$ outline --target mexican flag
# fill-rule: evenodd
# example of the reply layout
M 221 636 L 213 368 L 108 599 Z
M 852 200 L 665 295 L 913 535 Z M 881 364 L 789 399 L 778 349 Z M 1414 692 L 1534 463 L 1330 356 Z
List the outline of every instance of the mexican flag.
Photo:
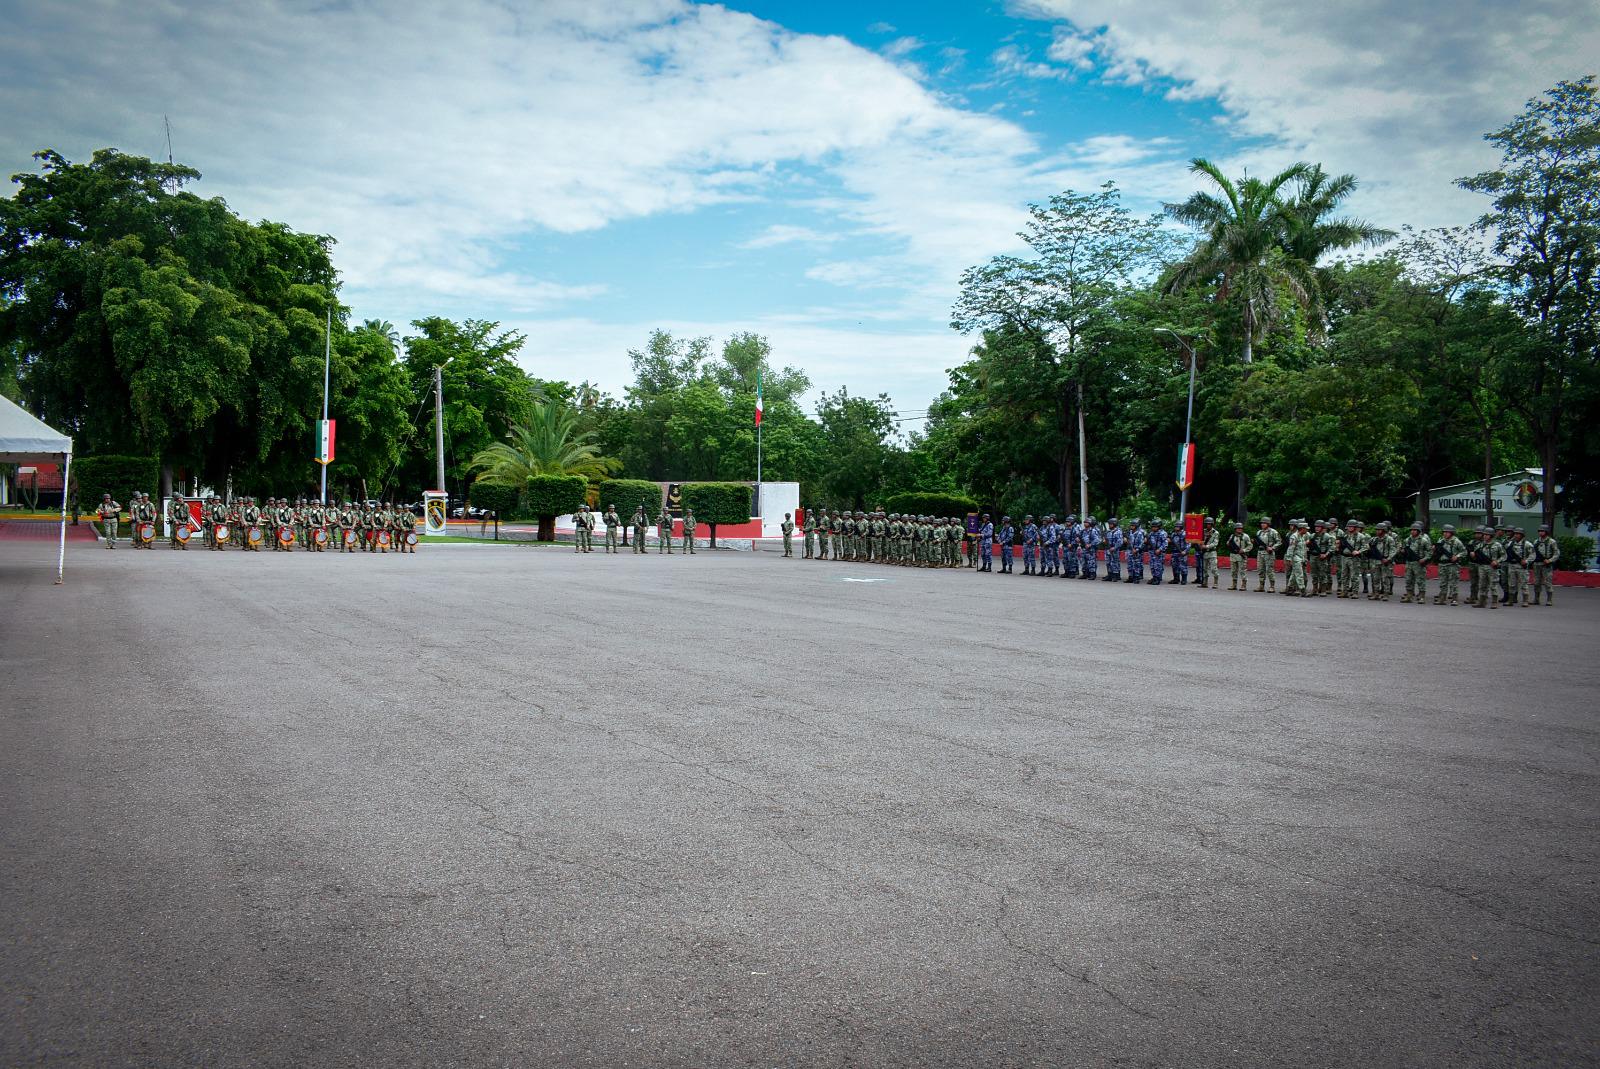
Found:
M 334 460 L 335 420 L 318 420 L 318 441 L 316 461 L 324 465 L 330 464 Z
M 754 416 L 754 424 L 757 428 L 762 424 L 763 412 L 761 374 L 758 369 L 757 382 L 757 386 Z

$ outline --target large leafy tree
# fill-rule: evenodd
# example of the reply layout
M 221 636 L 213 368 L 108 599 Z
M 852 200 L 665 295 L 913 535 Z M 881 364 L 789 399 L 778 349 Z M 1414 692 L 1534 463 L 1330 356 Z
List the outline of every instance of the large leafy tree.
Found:
M 1503 154 L 1499 168 L 1459 180 L 1460 186 L 1492 197 L 1492 208 L 1479 222 L 1494 238 L 1494 249 L 1505 261 L 1499 273 L 1519 313 L 1537 329 L 1540 344 L 1528 349 L 1514 387 L 1513 404 L 1527 424 L 1544 471 L 1542 508 L 1545 522 L 1555 522 L 1557 484 L 1569 475 L 1563 462 L 1563 447 L 1582 440 L 1595 419 L 1573 419 L 1574 411 L 1600 417 L 1600 104 L 1594 75 L 1559 83 L 1540 98 L 1529 101 L 1520 116 L 1485 137 Z M 1600 513 L 1600 481 L 1591 464 L 1572 464 L 1570 474 L 1581 496 L 1590 485 L 1591 514 Z
M 1029 247 L 1030 257 L 1001 256 L 964 272 L 951 326 L 963 332 L 1011 330 L 1033 339 L 1036 354 L 1048 363 L 1051 374 L 1040 384 L 1053 404 L 1058 453 L 1056 491 L 1064 502 L 1070 497 L 1071 443 L 1074 430 L 1077 444 L 1077 484 L 1080 510 L 1088 512 L 1088 478 L 1085 385 L 1099 370 L 1086 339 L 1111 316 L 1115 300 L 1144 277 L 1155 273 L 1171 248 L 1156 220 L 1139 218 L 1122 206 L 1117 188 L 1110 182 L 1094 193 L 1063 192 L 1041 205 L 1031 205 L 1029 222 L 1019 235 Z
M 822 479 L 823 491 L 831 503 L 860 510 L 876 504 L 883 494 L 897 448 L 893 404 L 885 393 L 873 398 L 852 395 L 842 386 L 836 392 L 823 394 L 816 409 L 822 431 L 827 467 Z
M 404 465 L 407 485 L 432 486 L 436 481 L 435 437 L 432 432 L 434 368 L 440 368 L 443 397 L 446 479 L 454 493 L 463 496 L 470 462 L 493 443 L 503 440 L 511 427 L 528 422 L 536 405 L 547 396 L 541 384 L 530 378 L 515 360 L 526 340 L 515 330 L 502 330 L 497 322 L 474 320 L 454 321 L 439 316 L 412 321 L 417 334 L 406 337 L 404 362 L 412 396 L 423 402 L 422 429 L 412 436 Z
M 324 317 L 334 303 L 335 277 L 327 238 L 297 233 L 277 223 L 246 223 L 219 198 L 202 199 L 183 188 L 200 175 L 193 169 L 102 149 L 79 165 L 50 150 L 36 154 L 41 170 L 14 176 L 16 196 L 0 201 L 0 348 L 18 361 L 22 396 L 35 411 L 72 434 L 85 452 L 131 449 L 160 456 L 166 477 L 179 465 L 220 486 L 227 477 L 305 484 L 312 466 L 307 447 L 310 422 L 319 413 Z

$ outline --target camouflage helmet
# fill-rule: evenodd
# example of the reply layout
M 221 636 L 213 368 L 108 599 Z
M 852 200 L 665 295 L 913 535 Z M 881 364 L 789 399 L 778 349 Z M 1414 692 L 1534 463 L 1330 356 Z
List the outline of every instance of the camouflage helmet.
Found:
M 1203 526 L 1215 526 L 1214 521 L 1211 516 L 1207 516 L 1203 518 Z
M 1361 522 L 1359 519 L 1351 517 L 1344 526 L 1348 527 L 1357 527 L 1361 526 Z
M 1114 516 L 1109 517 L 1107 522 L 1110 524 L 1117 524 L 1120 522 L 1118 517 Z
M 1423 528 L 1420 521 L 1414 521 L 1410 526 L 1410 530 L 1418 532 L 1421 532 Z
M 1456 531 L 1454 525 L 1448 523 L 1443 525 L 1442 532 L 1448 534 L 1452 534 Z
M 1258 524 L 1263 525 L 1269 525 L 1271 521 L 1270 516 L 1264 515 L 1258 518 Z
M 1328 522 L 1321 518 L 1316 518 L 1314 521 L 1314 525 L 1318 527 L 1326 527 Z
M 1158 517 L 1151 521 L 1151 526 L 1158 528 L 1164 526 L 1164 520 Z
M 1244 525 L 1242 521 L 1235 521 L 1233 524 L 1233 529 L 1238 530 L 1243 529 Z
M 1034 518 L 1032 514 L 1025 514 L 1024 518 L 1024 522 L 1031 523 L 1033 522 Z
M 1085 518 L 1084 522 L 1086 523 L 1093 524 L 1097 522 L 1096 517 L 1092 514 L 1088 514 Z
M 1552 530 L 1549 524 L 1542 523 L 1539 524 L 1537 529 L 1539 532 L 1548 533 Z

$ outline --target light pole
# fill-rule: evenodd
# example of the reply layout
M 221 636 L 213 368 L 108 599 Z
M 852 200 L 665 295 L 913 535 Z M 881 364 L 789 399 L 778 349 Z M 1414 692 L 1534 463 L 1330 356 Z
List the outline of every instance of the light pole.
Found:
M 434 379 L 436 410 L 435 414 L 437 477 L 438 491 L 446 493 L 443 427 L 442 418 L 442 364 L 434 365 Z
M 1189 365 L 1189 375 L 1184 444 L 1186 448 L 1191 443 L 1192 423 L 1192 414 L 1195 384 L 1196 358 L 1194 351 L 1181 336 L 1169 328 L 1155 328 L 1155 332 L 1169 334 L 1180 344 L 1188 355 Z M 1180 509 L 1179 524 L 1183 525 L 1187 512 L 1187 485 L 1180 488 Z

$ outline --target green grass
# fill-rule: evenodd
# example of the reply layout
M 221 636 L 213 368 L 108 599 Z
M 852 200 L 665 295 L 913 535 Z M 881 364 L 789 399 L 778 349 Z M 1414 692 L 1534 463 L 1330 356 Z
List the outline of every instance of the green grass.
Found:
M 571 549 L 571 543 L 551 542 L 536 542 L 531 540 L 503 538 L 497 541 L 491 535 L 484 537 L 473 537 L 452 535 L 438 536 L 426 536 L 419 534 L 419 544 L 439 544 L 444 543 L 465 544 L 512 545 L 522 545 L 540 547 L 562 546 Z

